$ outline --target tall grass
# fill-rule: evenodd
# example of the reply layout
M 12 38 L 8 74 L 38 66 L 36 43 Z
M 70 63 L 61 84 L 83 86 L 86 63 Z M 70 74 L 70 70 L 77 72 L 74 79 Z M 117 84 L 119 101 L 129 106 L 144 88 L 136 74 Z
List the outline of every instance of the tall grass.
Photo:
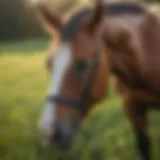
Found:
M 53 159 L 56 160 L 98 160 L 102 159 L 117 160 L 133 160 L 138 159 L 138 153 L 135 146 L 135 141 L 131 126 L 123 112 L 121 99 L 116 93 L 113 86 L 110 87 L 110 93 L 107 100 L 106 99 L 97 105 L 82 127 L 85 132 L 90 135 L 86 140 L 85 136 L 80 132 L 78 133 L 72 148 L 68 151 L 61 151 L 57 149 L 39 150 L 37 143 L 38 138 L 37 129 L 37 125 L 44 102 L 44 99 L 48 85 L 48 76 L 44 66 L 44 61 L 46 57 L 47 41 L 23 42 L 4 44 L 6 45 L 0 45 L 0 116 L 0 160 L 40 160 L 38 159 L 47 160 Z M 154 160 L 160 160 L 160 126 L 159 128 L 160 116 L 155 112 L 150 114 L 150 132 L 152 137 L 153 147 L 153 154 Z

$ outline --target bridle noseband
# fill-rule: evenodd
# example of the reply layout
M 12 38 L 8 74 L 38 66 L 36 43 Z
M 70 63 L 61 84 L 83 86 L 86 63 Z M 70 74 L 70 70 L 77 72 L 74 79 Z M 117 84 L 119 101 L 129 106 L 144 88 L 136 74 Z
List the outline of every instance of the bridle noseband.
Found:
M 98 48 L 95 52 L 93 62 L 92 62 L 90 71 L 88 80 L 85 87 L 84 92 L 81 94 L 80 99 L 78 99 L 70 97 L 65 97 L 57 95 L 50 95 L 47 97 L 47 101 L 51 102 L 52 103 L 56 103 L 61 105 L 63 104 L 68 106 L 66 107 L 71 107 L 75 106 L 80 111 L 82 115 L 84 115 L 87 109 L 86 106 L 88 105 L 92 90 L 94 83 L 95 82 L 98 69 L 99 55 L 100 52 Z

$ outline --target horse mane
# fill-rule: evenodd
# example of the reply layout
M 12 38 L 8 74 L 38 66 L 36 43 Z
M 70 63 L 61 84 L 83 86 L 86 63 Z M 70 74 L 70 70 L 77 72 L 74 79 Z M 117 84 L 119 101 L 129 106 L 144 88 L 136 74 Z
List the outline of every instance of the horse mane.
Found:
M 75 37 L 79 30 L 80 25 L 84 22 L 91 12 L 91 10 L 92 9 L 86 8 L 74 14 L 71 18 L 62 28 L 61 32 L 61 36 L 62 40 L 66 41 L 70 41 L 71 40 Z M 143 6 L 138 3 L 118 2 L 120 3 L 108 4 L 107 3 L 104 7 L 105 12 L 110 15 L 130 14 L 141 14 L 146 13 L 146 10 Z

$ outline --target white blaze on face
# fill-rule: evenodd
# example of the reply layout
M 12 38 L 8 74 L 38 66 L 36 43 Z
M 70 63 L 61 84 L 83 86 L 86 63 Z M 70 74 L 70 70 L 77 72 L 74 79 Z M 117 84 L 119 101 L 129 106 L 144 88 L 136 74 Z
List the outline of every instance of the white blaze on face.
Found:
M 65 43 L 63 44 L 62 44 L 57 55 L 54 58 L 53 68 L 52 73 L 53 71 L 51 78 L 51 84 L 49 90 L 49 95 L 59 95 L 60 93 L 60 89 L 63 82 L 62 83 L 65 74 L 68 67 L 71 62 L 72 59 L 71 54 L 71 49 L 69 44 Z M 39 128 L 42 135 L 50 136 L 54 134 L 54 127 L 55 117 L 56 115 L 55 110 L 56 104 L 51 102 L 46 102 L 46 104 L 44 107 L 44 109 L 42 117 L 40 122 L 40 126 Z

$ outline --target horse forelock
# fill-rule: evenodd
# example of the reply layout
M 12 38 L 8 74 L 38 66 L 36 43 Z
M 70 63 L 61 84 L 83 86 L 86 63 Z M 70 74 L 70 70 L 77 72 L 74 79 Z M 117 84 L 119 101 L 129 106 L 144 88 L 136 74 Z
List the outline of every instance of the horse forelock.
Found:
M 85 9 L 72 16 L 70 20 L 65 24 L 64 25 L 62 28 L 61 33 L 61 39 L 64 41 L 69 41 L 73 39 L 78 32 L 79 30 L 79 28 L 82 23 L 86 18 L 89 14 L 89 10 L 87 9 Z
M 74 14 L 66 24 L 62 27 L 61 34 L 61 39 L 64 41 L 71 41 L 77 34 L 79 30 L 82 23 L 84 22 L 91 12 L 91 9 L 86 8 Z M 146 13 L 146 9 L 141 5 L 138 3 L 120 2 L 118 3 L 110 4 L 106 4 L 104 7 L 105 12 L 109 15 L 113 15 L 128 14 L 141 14 Z

